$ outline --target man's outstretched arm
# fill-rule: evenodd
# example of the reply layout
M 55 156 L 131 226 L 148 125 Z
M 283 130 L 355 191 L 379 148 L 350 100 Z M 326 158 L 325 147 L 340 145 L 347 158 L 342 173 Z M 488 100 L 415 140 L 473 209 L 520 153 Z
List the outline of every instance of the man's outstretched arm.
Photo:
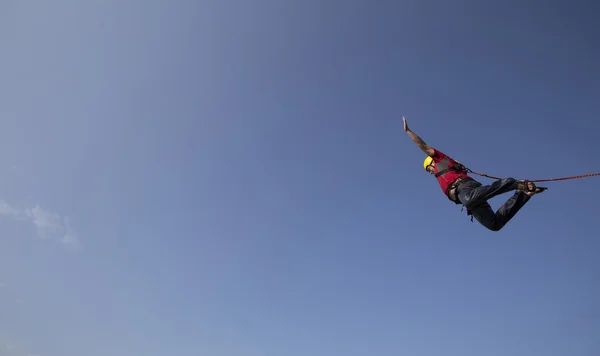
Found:
M 403 115 L 404 127 L 404 129 L 407 133 L 413 142 L 424 152 L 429 156 L 433 156 L 434 154 L 434 150 L 428 145 L 416 134 L 409 129 L 407 123 L 406 119 Z

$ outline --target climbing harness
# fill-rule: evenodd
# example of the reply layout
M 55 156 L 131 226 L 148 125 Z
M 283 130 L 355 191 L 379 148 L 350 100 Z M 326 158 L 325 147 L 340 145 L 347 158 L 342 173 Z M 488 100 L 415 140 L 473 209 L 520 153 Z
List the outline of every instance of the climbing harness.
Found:
M 462 172 L 466 173 L 469 172 L 469 169 L 459 162 L 455 160 L 453 161 L 456 162 L 456 165 L 448 167 L 448 168 L 442 170 L 435 174 L 436 179 L 437 178 L 442 175 L 450 171 Z

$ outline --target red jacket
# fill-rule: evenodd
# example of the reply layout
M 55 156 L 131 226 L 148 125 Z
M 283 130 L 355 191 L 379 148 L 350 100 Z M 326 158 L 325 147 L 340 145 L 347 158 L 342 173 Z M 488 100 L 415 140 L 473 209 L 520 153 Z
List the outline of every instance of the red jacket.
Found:
M 434 170 L 436 174 L 441 171 L 453 167 L 459 167 L 460 163 L 448 156 L 434 148 L 434 155 L 430 157 L 432 157 L 435 164 Z M 448 193 L 448 189 L 451 184 L 457 179 L 462 177 L 471 178 L 466 173 L 459 171 L 454 170 L 450 170 L 437 177 L 438 182 L 442 190 L 447 197 Z

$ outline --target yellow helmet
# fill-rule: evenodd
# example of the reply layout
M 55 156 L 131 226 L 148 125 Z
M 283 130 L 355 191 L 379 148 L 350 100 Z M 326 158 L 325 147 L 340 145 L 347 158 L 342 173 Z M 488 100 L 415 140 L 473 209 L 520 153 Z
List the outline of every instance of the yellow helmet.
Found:
M 427 166 L 429 166 L 433 160 L 433 158 L 429 156 L 427 157 L 426 158 L 424 162 L 424 168 L 426 171 Z

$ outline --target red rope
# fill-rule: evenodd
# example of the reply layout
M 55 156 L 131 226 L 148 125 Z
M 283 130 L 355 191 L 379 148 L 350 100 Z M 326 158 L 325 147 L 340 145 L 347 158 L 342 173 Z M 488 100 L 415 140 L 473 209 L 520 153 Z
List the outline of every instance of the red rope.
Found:
M 600 176 L 600 172 L 596 172 L 598 173 L 593 173 L 574 176 L 563 177 L 557 178 L 542 179 L 534 180 L 530 180 L 528 181 L 535 182 L 542 182 L 557 181 L 564 180 L 577 179 L 595 176 Z M 489 175 L 481 173 L 476 172 L 469 169 L 468 168 L 469 173 L 475 174 L 481 176 L 490 178 L 495 179 L 505 179 L 503 178 Z

